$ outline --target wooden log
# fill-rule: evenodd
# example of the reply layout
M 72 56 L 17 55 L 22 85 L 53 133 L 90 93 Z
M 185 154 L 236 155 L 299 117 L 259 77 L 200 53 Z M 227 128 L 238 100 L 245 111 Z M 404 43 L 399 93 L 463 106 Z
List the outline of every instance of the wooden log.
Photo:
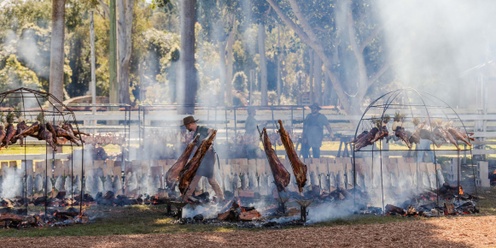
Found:
M 255 210 L 245 211 L 240 213 L 238 218 L 242 221 L 250 221 L 255 220 L 261 218 L 261 215 L 257 210 L 253 209 Z
M 6 213 L 4 214 L 0 214 L 0 221 L 14 221 L 19 222 L 23 221 L 23 217 L 19 215 L 10 213 Z

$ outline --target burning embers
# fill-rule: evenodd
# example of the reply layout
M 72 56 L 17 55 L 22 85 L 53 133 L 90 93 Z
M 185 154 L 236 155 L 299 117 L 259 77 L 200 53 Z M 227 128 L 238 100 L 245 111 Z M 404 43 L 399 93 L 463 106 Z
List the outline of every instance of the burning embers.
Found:
M 67 226 L 75 224 L 83 224 L 89 222 L 89 217 L 84 214 L 80 214 L 78 210 L 70 207 L 67 211 L 52 210 L 46 214 L 39 214 L 29 215 L 6 212 L 7 213 L 0 213 L 0 224 L 5 228 L 17 228 L 17 229 L 33 227 L 48 227 L 63 226 Z
M 407 201 L 401 206 L 395 206 L 390 204 L 386 205 L 384 211 L 386 215 L 414 216 L 434 217 L 448 215 L 459 215 L 480 213 L 475 204 L 477 198 L 468 194 L 464 194 L 462 186 L 451 186 L 445 182 L 436 195 L 436 192 L 426 192 L 415 197 L 409 201 Z
M 249 207 L 241 206 L 239 199 L 235 200 L 233 199 L 223 206 L 220 211 L 218 215 L 217 219 L 223 221 L 247 221 L 258 220 L 263 216 L 253 207 Z

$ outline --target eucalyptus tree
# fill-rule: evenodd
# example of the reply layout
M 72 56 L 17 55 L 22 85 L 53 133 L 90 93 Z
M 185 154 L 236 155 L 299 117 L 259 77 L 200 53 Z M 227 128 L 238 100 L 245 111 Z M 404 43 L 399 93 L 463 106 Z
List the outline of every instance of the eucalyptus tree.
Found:
M 389 65 L 385 60 L 383 52 L 381 27 L 375 15 L 375 0 L 349 0 L 345 1 L 331 0 L 313 0 L 307 1 L 285 0 L 266 0 L 284 23 L 293 29 L 300 39 L 309 46 L 323 63 L 325 75 L 329 78 L 331 84 L 345 112 L 358 115 L 363 100 L 372 85 L 377 82 L 382 75 L 388 71 Z
M 65 0 L 52 0 L 52 33 L 51 37 L 50 70 L 49 91 L 56 99 L 63 100 L 64 78 L 64 51 L 65 29 Z
M 134 14 L 133 10 L 135 6 L 135 0 L 123 0 L 117 1 L 118 17 L 118 60 L 118 72 L 119 76 L 118 78 L 120 87 L 118 88 L 119 94 L 119 103 L 131 104 L 129 88 L 130 90 L 130 82 L 129 78 L 130 74 L 130 64 L 132 52 L 132 36 L 133 18 Z

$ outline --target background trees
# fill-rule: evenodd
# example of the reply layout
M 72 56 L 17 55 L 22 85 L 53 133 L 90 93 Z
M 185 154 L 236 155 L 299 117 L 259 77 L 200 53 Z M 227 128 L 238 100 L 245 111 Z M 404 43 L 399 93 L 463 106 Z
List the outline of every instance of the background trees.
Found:
M 432 89 L 448 88 L 462 99 L 464 90 L 439 84 L 449 80 L 459 85 L 468 77 L 462 71 L 490 59 L 494 38 L 486 31 L 483 37 L 471 30 L 478 25 L 487 31 L 493 26 L 486 20 L 492 18 L 488 10 L 495 9 L 492 3 L 466 6 L 470 10 L 465 18 L 455 26 L 450 26 L 450 22 L 456 22 L 464 1 L 455 1 L 449 6 L 434 4 L 427 6 L 425 27 L 421 14 L 415 12 L 415 4 L 408 5 L 411 11 L 401 9 L 402 5 L 380 0 L 311 0 L 307 1 L 285 0 L 226 0 L 204 1 L 154 0 L 125 0 L 117 3 L 118 90 L 119 102 L 135 104 L 144 103 L 178 103 L 227 106 L 246 105 L 303 104 L 318 102 L 323 105 L 335 105 L 347 113 L 360 113 L 366 101 L 394 88 L 409 85 L 409 80 L 427 82 Z M 90 58 L 89 21 L 90 11 L 94 13 L 97 95 L 110 96 L 109 48 L 110 9 L 108 0 L 40 0 L 10 1 L 1 2 L 0 17 L 0 90 L 21 86 L 43 89 L 62 87 L 64 99 L 88 94 L 90 78 Z M 64 58 L 50 74 L 50 64 L 52 37 L 57 31 L 52 29 L 52 4 L 65 2 Z M 187 19 L 191 19 L 188 31 L 181 29 L 181 14 L 189 5 Z M 57 73 L 63 79 L 51 80 L 61 86 L 49 86 L 49 77 Z M 180 68 L 181 58 L 190 63 Z M 471 34 L 469 39 L 453 34 Z M 179 89 L 184 86 L 187 92 Z

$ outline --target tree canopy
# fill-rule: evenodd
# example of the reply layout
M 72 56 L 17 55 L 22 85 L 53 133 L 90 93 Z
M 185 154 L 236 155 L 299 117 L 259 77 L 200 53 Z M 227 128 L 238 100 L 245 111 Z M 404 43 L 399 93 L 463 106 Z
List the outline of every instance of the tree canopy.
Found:
M 192 100 L 199 104 L 229 106 L 233 105 L 288 104 L 308 104 L 300 95 L 308 94 L 311 102 L 317 102 L 323 105 L 335 105 L 347 113 L 358 114 L 367 100 L 400 86 L 405 77 L 400 75 L 394 54 L 401 53 L 401 44 L 392 42 L 393 23 L 403 18 L 392 14 L 398 6 L 392 6 L 380 0 L 311 0 L 307 1 L 285 0 L 218 0 L 214 1 L 196 1 L 195 11 L 196 17 L 194 47 L 194 66 L 198 74 L 198 95 Z M 181 5 L 179 0 L 122 1 L 121 10 L 118 14 L 119 66 L 122 101 L 135 104 L 175 103 L 179 100 L 177 90 L 183 83 L 179 71 L 180 58 L 184 55 L 181 50 Z M 51 0 L 4 1 L 0 14 L 0 91 L 22 86 L 49 91 L 50 47 L 52 31 Z M 90 56 L 90 14 L 94 14 L 97 95 L 108 96 L 110 88 L 109 67 L 109 6 L 106 0 L 66 0 L 63 81 L 64 98 L 88 95 L 91 77 Z M 438 82 L 443 81 L 430 71 L 422 80 L 426 82 Z M 413 37 L 419 32 L 406 34 Z M 442 22 L 437 27 L 446 27 Z M 405 48 L 411 54 L 415 52 Z

